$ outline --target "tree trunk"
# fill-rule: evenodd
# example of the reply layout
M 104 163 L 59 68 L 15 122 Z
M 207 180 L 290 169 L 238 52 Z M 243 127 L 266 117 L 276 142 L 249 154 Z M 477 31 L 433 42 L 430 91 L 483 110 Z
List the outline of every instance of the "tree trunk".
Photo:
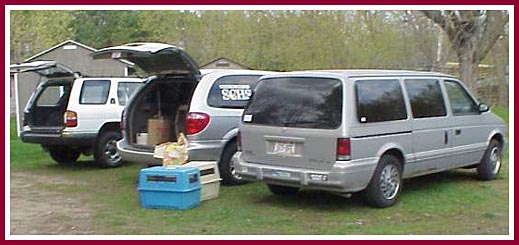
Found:
M 460 66 L 460 76 L 461 80 L 470 90 L 475 91 L 477 79 L 478 79 L 478 63 L 474 61 L 474 52 L 468 52 L 470 53 L 458 54 L 458 58 Z
M 458 38 L 457 43 L 458 47 L 457 52 L 458 61 L 460 66 L 460 76 L 463 83 L 473 91 L 476 87 L 476 83 L 478 79 L 478 68 L 479 60 L 476 37 L 472 35 Z

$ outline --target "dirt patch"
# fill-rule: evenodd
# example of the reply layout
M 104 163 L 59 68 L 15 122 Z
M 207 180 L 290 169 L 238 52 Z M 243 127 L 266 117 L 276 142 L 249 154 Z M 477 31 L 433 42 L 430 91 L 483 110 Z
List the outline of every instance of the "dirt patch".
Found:
M 65 194 L 41 186 L 50 184 L 73 185 L 77 184 L 58 176 L 40 176 L 28 173 L 23 173 L 18 172 L 10 174 L 10 233 L 13 235 L 45 235 L 50 234 L 55 235 L 88 234 L 92 234 L 96 233 L 93 223 L 93 217 L 94 213 L 91 207 L 82 202 L 80 197 L 75 197 L 69 193 Z

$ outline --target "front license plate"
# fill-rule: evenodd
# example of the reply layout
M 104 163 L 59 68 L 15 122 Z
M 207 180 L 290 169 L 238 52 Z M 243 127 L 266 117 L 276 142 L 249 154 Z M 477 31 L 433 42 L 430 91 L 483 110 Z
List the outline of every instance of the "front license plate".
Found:
M 274 146 L 273 153 L 278 154 L 284 155 L 293 156 L 295 155 L 296 145 L 294 142 L 275 142 Z
M 291 177 L 291 176 L 290 172 L 283 171 L 277 170 L 272 170 L 272 176 L 277 177 L 287 178 Z

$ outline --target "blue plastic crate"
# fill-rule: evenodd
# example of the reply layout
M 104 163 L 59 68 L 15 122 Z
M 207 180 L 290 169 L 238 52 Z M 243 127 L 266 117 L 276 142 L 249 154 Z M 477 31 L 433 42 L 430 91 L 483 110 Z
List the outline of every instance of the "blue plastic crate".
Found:
M 172 169 L 159 166 L 150 168 L 142 169 L 139 176 L 139 185 L 138 189 L 140 201 L 140 205 L 144 208 L 175 209 L 187 209 L 199 206 L 201 193 L 200 174 L 198 169 L 193 167 L 179 167 Z

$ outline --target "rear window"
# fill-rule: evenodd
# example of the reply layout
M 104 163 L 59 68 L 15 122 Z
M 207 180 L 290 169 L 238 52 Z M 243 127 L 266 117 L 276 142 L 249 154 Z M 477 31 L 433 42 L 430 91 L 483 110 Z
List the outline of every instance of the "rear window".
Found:
M 110 80 L 85 80 L 83 84 L 80 95 L 80 104 L 105 104 L 108 98 L 110 87 Z
M 117 90 L 117 94 L 120 106 L 121 105 L 126 105 L 127 103 L 135 92 L 142 84 L 143 83 L 133 82 L 119 82 Z
M 357 114 L 359 122 L 363 123 L 380 122 L 407 119 L 406 108 L 401 87 L 398 80 L 362 80 L 356 82 L 357 110 Z
M 64 85 L 55 85 L 51 86 L 45 86 L 38 97 L 36 104 L 38 106 L 55 106 L 59 105 L 64 98 L 67 93 L 68 88 Z
M 437 117 L 446 116 L 446 111 L 445 107 L 442 93 L 439 81 L 432 79 L 406 79 L 405 84 L 409 98 L 413 115 L 414 118 L 418 118 Z
M 234 75 L 218 78 L 213 84 L 209 92 L 208 101 L 208 105 L 213 107 L 222 108 L 234 108 L 243 109 L 252 95 L 252 91 L 255 87 L 260 76 L 261 75 Z
M 243 120 L 246 123 L 250 123 L 273 126 L 305 128 L 334 129 L 339 127 L 341 123 L 342 113 L 342 84 L 340 80 L 325 78 L 273 78 L 260 81 L 255 91 L 253 98 L 244 113 Z

